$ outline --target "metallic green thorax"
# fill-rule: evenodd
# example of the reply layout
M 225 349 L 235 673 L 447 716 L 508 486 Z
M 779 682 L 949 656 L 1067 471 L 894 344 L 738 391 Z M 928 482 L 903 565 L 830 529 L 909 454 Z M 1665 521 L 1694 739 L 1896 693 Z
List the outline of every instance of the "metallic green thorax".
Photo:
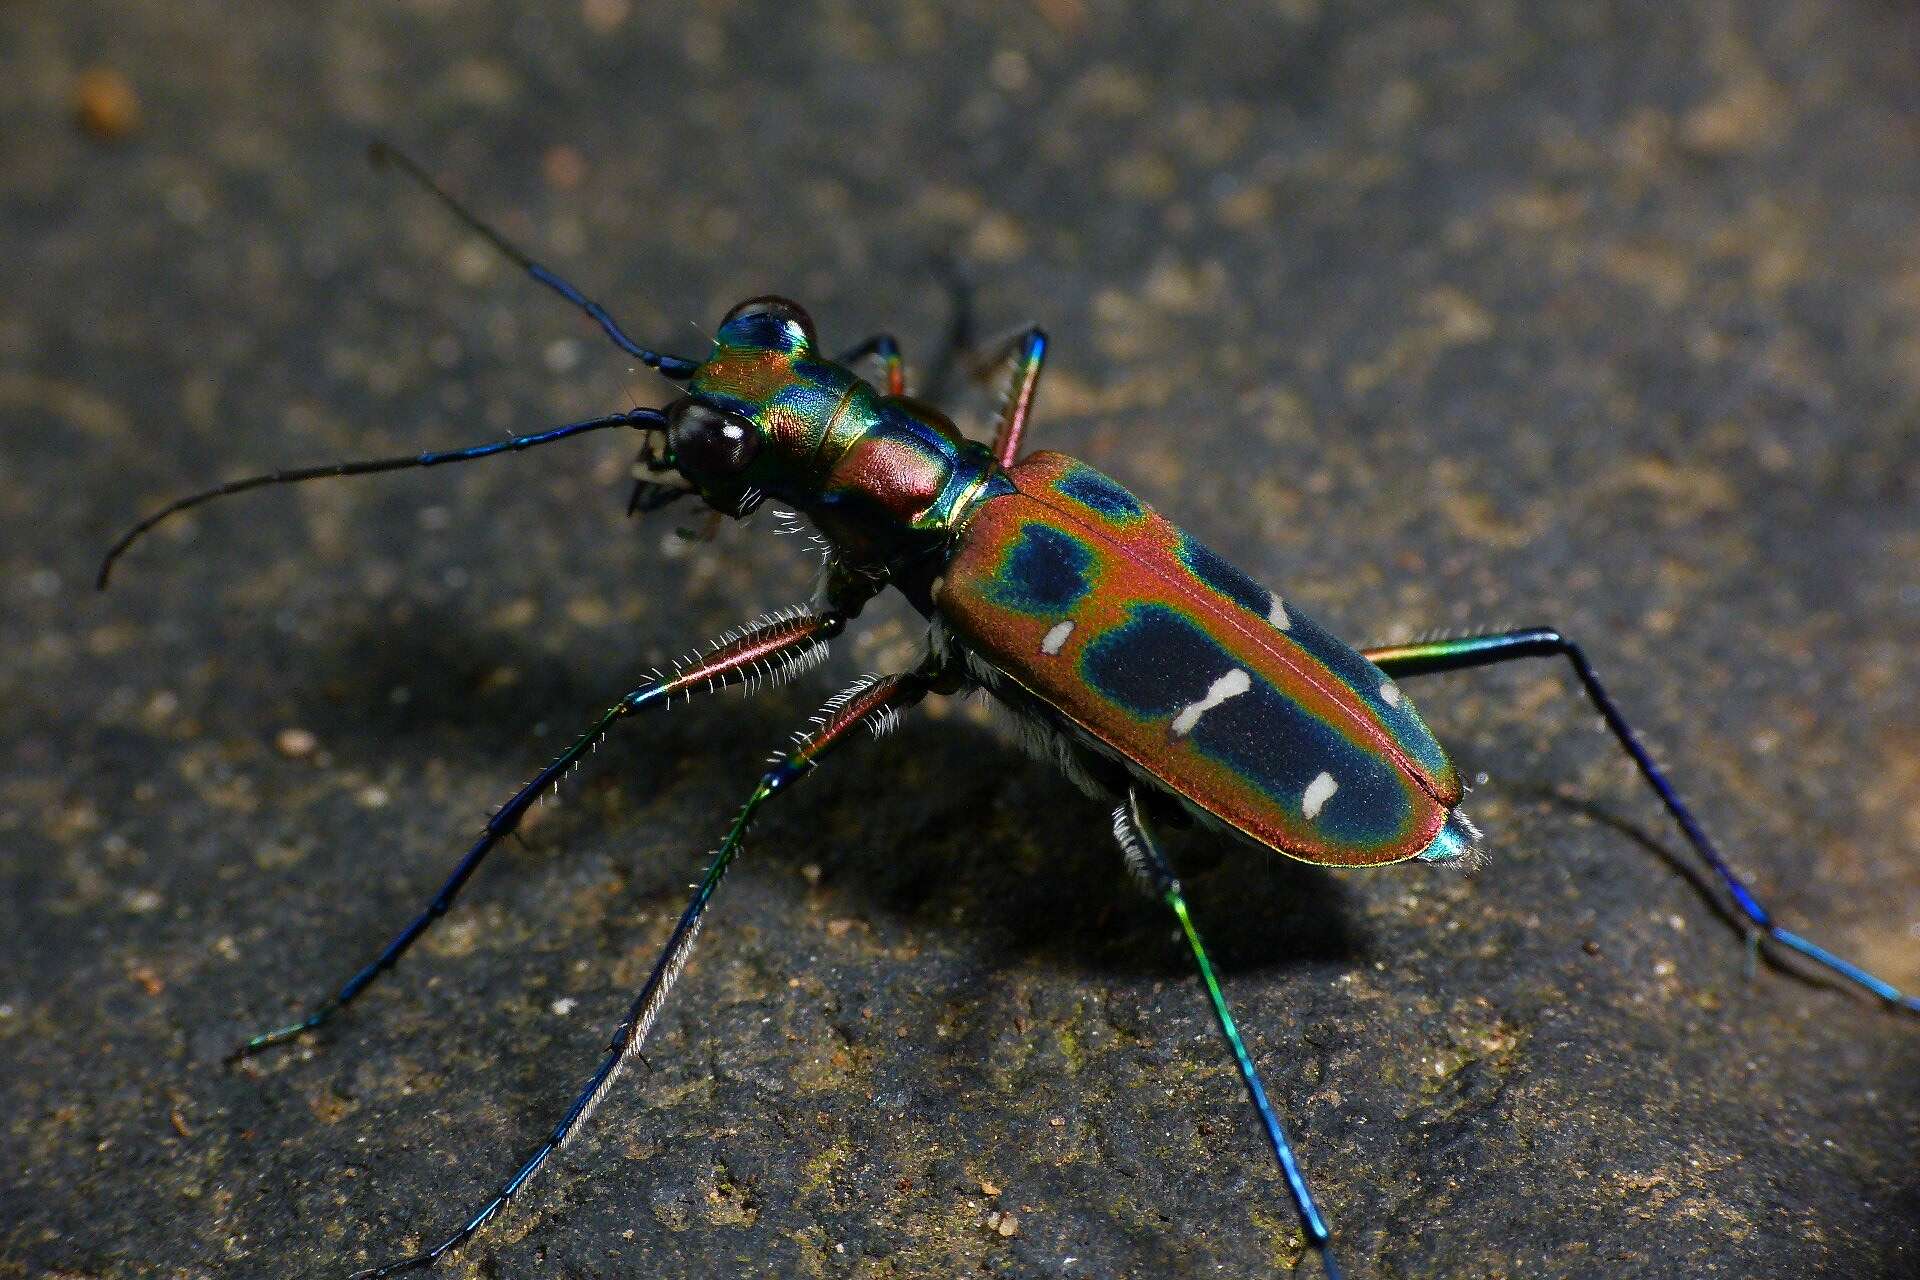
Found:
M 765 496 L 803 510 L 849 560 L 905 570 L 942 544 L 970 504 L 989 490 L 998 471 L 986 446 L 965 439 L 945 414 L 911 399 L 883 394 L 848 368 L 818 354 L 813 333 L 796 310 L 749 303 L 732 313 L 717 333 L 712 353 L 687 384 L 691 399 L 751 421 L 760 436 L 758 452 L 738 476 L 693 479 L 711 503 L 749 509 Z M 895 582 L 910 581 L 915 575 L 906 571 Z

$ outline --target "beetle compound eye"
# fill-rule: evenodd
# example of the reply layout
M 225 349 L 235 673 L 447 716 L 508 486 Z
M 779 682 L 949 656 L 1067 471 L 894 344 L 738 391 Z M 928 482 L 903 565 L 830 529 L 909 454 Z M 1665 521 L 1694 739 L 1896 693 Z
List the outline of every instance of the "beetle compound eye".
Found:
M 720 477 L 736 474 L 748 466 L 758 449 L 759 435 L 752 423 L 740 415 L 725 412 L 695 401 L 687 401 L 673 417 L 669 432 L 669 446 L 674 463 L 690 476 Z
M 744 301 L 728 312 L 722 323 L 719 336 L 722 340 L 753 348 L 793 353 L 817 345 L 817 335 L 812 319 L 798 303 L 772 294 Z

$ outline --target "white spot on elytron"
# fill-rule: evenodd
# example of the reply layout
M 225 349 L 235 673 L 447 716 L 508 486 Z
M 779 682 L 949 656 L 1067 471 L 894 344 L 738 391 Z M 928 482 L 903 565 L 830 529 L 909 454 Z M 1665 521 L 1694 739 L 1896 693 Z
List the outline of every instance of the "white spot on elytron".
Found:
M 1074 629 L 1074 623 L 1070 620 L 1065 620 L 1054 625 L 1043 638 L 1040 648 L 1042 653 L 1050 656 L 1058 654 Z
M 1394 683 L 1390 680 L 1382 682 L 1379 692 L 1381 698 L 1389 707 L 1396 707 L 1400 705 L 1402 695 Z
M 1277 629 L 1283 631 L 1289 630 L 1291 626 L 1291 620 L 1280 597 L 1276 594 L 1270 594 L 1270 607 L 1267 617 L 1268 621 Z
M 1315 819 L 1326 803 L 1338 789 L 1338 785 L 1329 772 L 1323 771 L 1310 783 L 1303 794 L 1302 809 L 1304 815 L 1308 820 Z
M 1194 728 L 1205 713 L 1231 698 L 1245 693 L 1251 688 L 1251 680 L 1247 671 L 1236 668 L 1215 679 L 1203 698 L 1184 707 L 1173 721 L 1171 728 L 1174 735 L 1183 737 Z

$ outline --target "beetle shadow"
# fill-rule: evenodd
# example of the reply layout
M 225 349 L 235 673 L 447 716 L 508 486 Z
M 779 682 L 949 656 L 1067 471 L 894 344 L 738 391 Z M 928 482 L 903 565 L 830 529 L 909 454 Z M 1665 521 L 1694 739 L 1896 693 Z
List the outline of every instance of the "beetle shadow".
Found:
M 411 754 L 417 750 L 446 758 L 455 750 L 480 752 L 474 766 L 497 757 L 527 774 L 546 761 L 537 754 L 588 722 L 624 691 L 588 674 L 565 653 L 533 648 L 513 633 L 482 627 L 457 607 L 417 607 L 405 627 L 362 626 L 331 634 L 322 646 L 304 646 L 290 658 L 303 723 L 323 741 L 349 748 L 358 762 L 373 766 L 384 756 Z M 637 658 L 620 666 L 613 680 L 638 679 L 648 666 Z M 529 757 L 527 740 L 536 735 L 543 745 Z
M 1188 975 L 1192 960 L 1172 939 L 1172 917 L 1130 880 L 1113 839 L 1107 810 L 996 729 L 952 712 L 938 718 L 912 711 L 884 741 L 848 743 L 793 797 L 763 811 L 752 846 L 753 860 L 784 864 L 847 903 L 840 915 L 880 912 L 993 954 L 1044 957 L 1050 964 L 1110 974 Z M 423 609 L 405 629 L 347 628 L 296 659 L 306 671 L 295 694 L 304 723 L 354 762 L 433 757 L 524 778 L 647 667 L 637 655 L 612 681 L 589 676 L 563 652 L 534 648 L 510 633 L 476 628 L 455 609 Z M 1245 845 L 1227 834 L 1161 825 L 1158 831 L 1217 967 L 1228 973 L 1360 958 L 1350 891 L 1332 873 Z M 721 813 L 738 805 L 752 779 L 736 758 L 738 741 L 782 745 L 835 687 L 816 678 L 750 698 L 724 694 L 620 725 L 593 759 L 594 784 L 616 787 L 628 812 L 646 803 L 668 760 L 679 779 L 725 777 Z M 643 862 L 684 879 L 686 850 L 650 850 Z M 639 870 L 632 891 L 648 893 L 659 872 Z M 529 730 L 545 724 L 541 747 L 528 751 Z
M 756 850 L 764 856 L 818 867 L 823 888 L 930 931 L 965 933 L 992 956 L 1044 958 L 1050 965 L 1112 975 L 1191 976 L 1192 962 L 1165 907 L 1133 883 L 1112 835 L 1109 810 L 990 727 L 950 716 L 940 721 L 911 718 L 879 748 L 886 758 L 867 765 L 864 778 L 821 786 L 805 811 L 766 821 Z M 1362 948 L 1350 926 L 1350 893 L 1332 874 L 1205 830 L 1162 827 L 1157 831 L 1217 967 L 1227 973 L 1359 958 Z M 795 839 L 793 833 L 812 828 L 811 840 Z

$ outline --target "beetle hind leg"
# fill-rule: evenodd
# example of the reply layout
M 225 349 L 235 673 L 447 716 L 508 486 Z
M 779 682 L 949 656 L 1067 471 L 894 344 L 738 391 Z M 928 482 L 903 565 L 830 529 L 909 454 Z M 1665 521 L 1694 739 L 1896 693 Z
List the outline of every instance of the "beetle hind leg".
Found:
M 1339 1280 L 1340 1272 L 1331 1249 L 1331 1236 L 1280 1121 L 1268 1099 L 1258 1071 L 1236 1025 L 1208 955 L 1190 915 L 1180 883 L 1153 840 L 1141 812 L 1138 790 L 1129 788 L 1127 800 L 1113 809 L 1113 831 L 1130 871 L 1146 892 L 1161 899 L 1176 916 L 1192 955 L 1218 1025 L 1239 1070 L 1244 1085 L 1288 1185 L 1308 1244 L 1318 1252 L 1328 1280 Z
M 1532 657 L 1564 657 L 1569 661 L 1586 696 L 1693 847 L 1721 881 L 1744 920 L 1757 937 L 1806 958 L 1835 975 L 1908 1012 L 1920 1013 L 1920 998 L 1903 993 L 1885 980 L 1775 923 L 1772 915 L 1721 855 L 1702 826 L 1651 757 L 1599 679 L 1583 650 L 1552 627 L 1536 627 L 1476 636 L 1363 650 L 1363 654 L 1389 676 L 1400 677 L 1464 670 Z

